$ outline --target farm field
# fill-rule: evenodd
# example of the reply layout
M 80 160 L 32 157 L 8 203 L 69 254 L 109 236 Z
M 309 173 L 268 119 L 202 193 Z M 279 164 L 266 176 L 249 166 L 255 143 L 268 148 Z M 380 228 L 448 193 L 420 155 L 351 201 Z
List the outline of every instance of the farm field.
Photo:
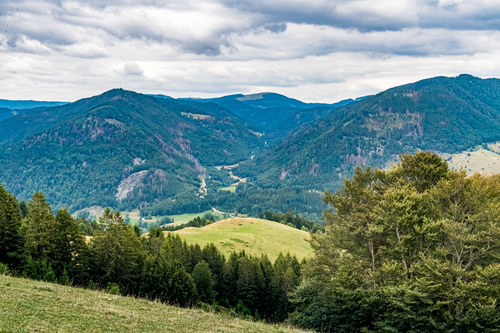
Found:
M 216 222 L 201 228 L 186 228 L 175 232 L 189 243 L 193 244 L 197 243 L 202 247 L 209 243 L 214 243 L 220 251 L 227 255 L 234 251 L 239 251 L 244 250 L 248 254 L 256 255 L 267 254 L 270 260 L 274 261 L 280 252 L 284 254 L 288 253 L 296 255 L 299 260 L 311 256 L 313 252 L 308 240 L 311 238 L 309 233 L 275 222 L 262 219 L 250 218 L 233 217 L 228 219 Z
M 31 280 L 0 275 L 0 332 L 146 332 L 304 332 L 284 325 L 273 325 L 243 320 L 220 313 L 209 312 L 198 309 L 191 309 L 181 308 L 137 298 L 113 295 L 102 292 L 71 287 Z

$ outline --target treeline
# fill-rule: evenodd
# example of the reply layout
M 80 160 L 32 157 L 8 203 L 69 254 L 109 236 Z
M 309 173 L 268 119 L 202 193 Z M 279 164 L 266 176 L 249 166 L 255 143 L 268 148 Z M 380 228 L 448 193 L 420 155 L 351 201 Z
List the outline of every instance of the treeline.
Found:
M 313 221 L 319 222 L 322 212 L 326 207 L 321 194 L 304 189 L 291 187 L 275 189 L 273 188 L 261 188 L 243 183 L 236 188 L 236 193 L 232 193 L 228 191 L 220 191 L 216 193 L 209 193 L 204 197 L 197 197 L 190 194 L 180 194 L 174 200 L 168 199 L 158 204 L 141 209 L 141 216 L 175 215 L 186 213 L 197 213 L 209 210 L 214 207 L 222 211 L 241 214 L 246 214 L 250 216 L 257 217 L 267 211 L 285 212 L 290 210 L 301 213 L 301 216 Z
M 193 228 L 200 228 L 210 224 L 214 223 L 216 220 L 212 214 L 208 218 L 204 217 L 197 217 L 190 221 L 186 223 L 178 225 L 172 226 L 164 225 L 160 228 L 164 231 L 169 231 L 171 232 L 179 230 L 190 227 Z
M 23 212 L 16 198 L 0 186 L 0 272 L 9 272 L 14 275 L 83 287 L 105 289 L 109 292 L 137 296 L 183 306 L 211 305 L 216 309 L 227 309 L 235 314 L 276 322 L 286 319 L 291 309 L 289 295 L 301 282 L 301 265 L 295 256 L 279 255 L 273 264 L 265 255 L 260 257 L 248 256 L 245 252 L 233 253 L 226 259 L 212 243 L 202 248 L 198 245 L 189 245 L 178 236 L 170 233 L 166 237 L 160 228 L 155 228 L 147 235 L 141 235 L 139 227 L 127 225 L 120 214 L 106 209 L 93 233 L 93 237 L 87 242 L 78 222 L 64 208 L 55 215 L 41 193 L 36 193 Z
M 259 214 L 259 218 L 277 222 L 293 227 L 300 230 L 306 231 L 310 231 L 313 233 L 320 231 L 324 232 L 324 227 L 318 224 L 300 216 L 297 214 L 294 215 L 292 211 L 290 210 L 285 213 L 275 213 L 268 211 L 264 213 Z

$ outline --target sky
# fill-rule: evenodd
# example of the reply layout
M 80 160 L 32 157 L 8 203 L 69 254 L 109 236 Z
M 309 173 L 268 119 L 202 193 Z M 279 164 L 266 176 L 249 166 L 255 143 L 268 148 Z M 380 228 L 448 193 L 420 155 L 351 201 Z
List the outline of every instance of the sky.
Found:
M 376 93 L 395 86 L 437 76 L 455 76 L 465 73 L 484 78 L 500 77 L 500 5 L 499 0 L 122 0 L 0 0 L 0 99 L 24 99 L 70 101 L 99 94 L 113 88 L 122 88 L 143 93 L 162 94 L 174 97 L 212 97 L 238 93 L 277 92 L 303 101 L 329 103 Z

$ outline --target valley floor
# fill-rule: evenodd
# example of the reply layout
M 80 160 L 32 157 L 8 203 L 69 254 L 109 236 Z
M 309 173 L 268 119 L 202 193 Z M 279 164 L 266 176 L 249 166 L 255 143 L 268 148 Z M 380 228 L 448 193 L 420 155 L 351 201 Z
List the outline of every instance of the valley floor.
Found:
M 184 309 L 142 299 L 113 295 L 102 292 L 64 286 L 38 281 L 0 275 L 0 332 L 299 332 L 304 331 L 281 325 L 270 325 L 259 322 L 246 321 L 223 314 L 208 312 L 197 309 Z

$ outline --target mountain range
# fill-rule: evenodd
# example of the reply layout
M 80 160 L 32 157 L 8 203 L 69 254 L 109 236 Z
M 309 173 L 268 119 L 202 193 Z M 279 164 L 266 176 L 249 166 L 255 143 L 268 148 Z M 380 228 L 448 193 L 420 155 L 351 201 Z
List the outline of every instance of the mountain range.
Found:
M 296 198 L 287 197 L 287 207 L 319 196 L 315 190 L 334 190 L 340 187 L 345 177 L 350 177 L 357 166 L 385 167 L 398 160 L 398 154 L 426 150 L 451 154 L 500 141 L 500 79 L 482 79 L 468 75 L 454 77 L 437 77 L 390 89 L 376 95 L 332 104 L 309 104 L 274 93 L 229 96 L 207 99 L 176 99 L 161 95 L 148 95 L 117 89 L 72 103 L 27 110 L 15 114 L 9 109 L 0 109 L 0 153 L 0 182 L 21 199 L 29 199 L 35 191 L 42 191 L 56 208 L 68 207 L 73 211 L 95 205 L 126 209 L 153 207 L 167 202 L 171 205 L 196 198 L 190 209 L 205 209 L 210 206 L 225 205 L 236 200 L 245 201 L 245 210 L 254 214 L 265 209 L 280 209 L 267 204 L 261 193 L 275 189 L 274 196 L 297 187 Z M 237 193 L 216 192 L 235 182 Z

